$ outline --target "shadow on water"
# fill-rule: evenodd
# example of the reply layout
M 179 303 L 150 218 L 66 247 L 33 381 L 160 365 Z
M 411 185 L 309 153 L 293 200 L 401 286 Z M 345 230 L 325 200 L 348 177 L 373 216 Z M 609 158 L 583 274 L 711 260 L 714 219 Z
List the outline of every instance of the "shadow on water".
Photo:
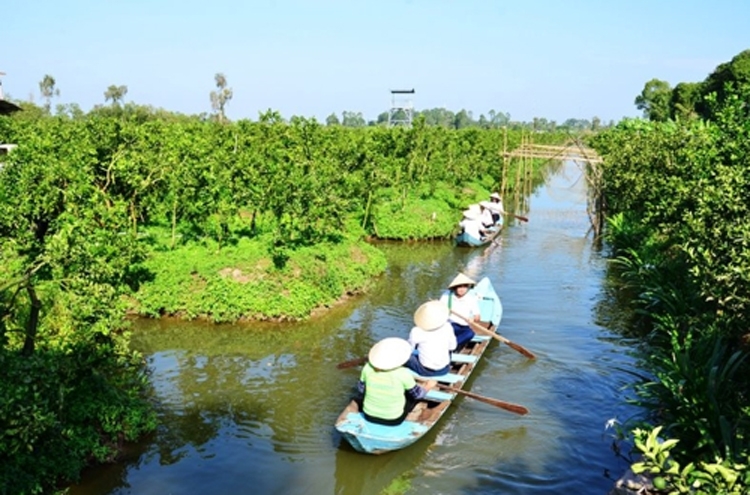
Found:
M 632 341 L 623 338 L 617 291 L 606 284 L 606 262 L 586 237 L 588 220 L 575 167 L 563 167 L 530 197 L 529 224 L 511 221 L 492 249 L 456 249 L 448 242 L 379 245 L 387 254 L 390 266 L 370 293 L 331 309 L 328 315 L 298 324 L 272 323 L 216 326 L 197 322 L 137 320 L 132 344 L 147 356 L 160 423 L 157 433 L 134 447 L 123 462 L 90 470 L 68 493 L 76 495 L 192 493 L 331 494 L 339 495 L 421 493 L 606 493 L 613 481 L 627 466 L 611 450 L 612 439 L 603 426 L 611 418 L 625 419 L 635 412 L 623 403 L 623 386 L 630 382 L 637 360 L 631 355 Z M 337 370 L 336 363 L 366 355 L 373 342 L 388 336 L 408 336 L 414 310 L 426 300 L 437 297 L 459 269 L 476 278 L 488 276 L 503 300 L 504 314 L 499 333 L 533 351 L 539 358 L 532 362 L 501 343 L 491 345 L 468 386 L 473 392 L 528 406 L 530 414 L 523 417 L 462 397 L 427 436 L 405 450 L 374 457 L 356 453 L 338 437 L 332 425 L 353 391 L 360 369 Z

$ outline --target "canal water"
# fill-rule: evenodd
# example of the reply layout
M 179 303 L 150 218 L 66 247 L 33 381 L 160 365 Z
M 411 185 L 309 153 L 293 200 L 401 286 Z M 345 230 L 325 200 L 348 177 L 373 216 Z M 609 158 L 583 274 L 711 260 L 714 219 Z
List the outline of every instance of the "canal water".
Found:
M 164 320 L 137 321 L 132 344 L 147 356 L 161 423 L 157 432 L 129 450 L 123 462 L 86 471 L 80 483 L 70 488 L 70 495 L 257 494 L 395 495 L 400 494 L 605 494 L 628 466 L 612 449 L 614 431 L 604 428 L 609 420 L 626 420 L 636 411 L 624 403 L 625 390 L 637 365 L 633 342 L 622 336 L 622 313 L 607 277 L 606 261 L 592 243 L 586 211 L 585 179 L 575 163 L 565 163 L 529 197 L 526 224 L 510 219 L 497 245 L 470 250 L 451 247 L 450 242 L 383 244 L 390 267 L 370 293 L 347 301 L 314 321 L 293 324 L 215 325 Z M 467 386 L 473 392 L 526 406 L 531 413 L 522 417 L 471 399 L 459 398 L 429 435 L 405 450 L 376 457 L 355 452 L 336 434 L 332 424 L 349 399 L 358 376 L 359 369 L 337 370 L 336 363 L 365 355 L 373 342 L 388 336 L 408 336 L 414 310 L 426 300 L 436 297 L 459 270 L 476 278 L 489 277 L 502 299 L 505 313 L 498 332 L 538 355 L 533 362 L 498 341 L 491 345 Z

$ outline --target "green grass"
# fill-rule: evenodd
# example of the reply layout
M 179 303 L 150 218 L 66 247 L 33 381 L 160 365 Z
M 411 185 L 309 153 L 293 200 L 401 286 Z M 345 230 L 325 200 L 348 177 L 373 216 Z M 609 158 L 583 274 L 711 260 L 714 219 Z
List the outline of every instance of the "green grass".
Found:
M 265 238 L 239 238 L 235 244 L 219 248 L 214 244 L 202 242 L 190 242 L 173 250 L 154 249 L 143 266 L 153 275 L 153 280 L 144 282 L 133 296 L 132 311 L 146 316 L 175 315 L 190 319 L 203 316 L 216 322 L 236 321 L 243 319 L 304 319 L 316 308 L 332 304 L 345 295 L 365 291 L 373 279 L 384 271 L 386 264 L 384 253 L 362 241 L 347 239 L 340 243 L 305 247 L 292 251 L 284 269 L 275 268 L 269 253 L 269 240 Z

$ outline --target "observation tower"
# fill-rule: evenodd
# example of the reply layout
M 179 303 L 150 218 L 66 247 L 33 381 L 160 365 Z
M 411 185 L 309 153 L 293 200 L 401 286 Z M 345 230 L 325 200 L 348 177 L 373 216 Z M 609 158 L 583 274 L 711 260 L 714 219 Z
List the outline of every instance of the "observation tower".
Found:
M 414 108 L 412 99 L 415 92 L 415 88 L 410 90 L 390 90 L 391 94 L 391 105 L 388 118 L 388 127 L 401 126 L 411 127 L 413 119 L 413 110 Z

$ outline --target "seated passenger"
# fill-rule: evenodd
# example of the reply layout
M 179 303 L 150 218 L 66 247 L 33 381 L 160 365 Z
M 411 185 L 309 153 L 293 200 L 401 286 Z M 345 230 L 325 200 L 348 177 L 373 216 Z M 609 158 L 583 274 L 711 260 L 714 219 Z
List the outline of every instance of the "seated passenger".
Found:
M 414 314 L 414 321 L 415 325 L 410 332 L 409 341 L 414 351 L 405 366 L 411 369 L 421 376 L 435 376 L 447 374 L 450 368 L 451 351 L 455 350 L 457 343 L 453 328 L 449 322 L 450 311 L 446 304 L 436 300 L 423 303 Z
M 493 228 L 495 225 L 496 221 L 494 217 L 494 212 L 492 208 L 492 204 L 488 201 L 483 201 L 479 203 L 481 209 L 480 220 L 484 227 L 488 229 Z
M 469 342 L 475 335 L 468 322 L 461 317 L 465 317 L 475 322 L 479 322 L 480 318 L 480 312 L 479 301 L 476 295 L 469 290 L 477 284 L 476 282 L 460 272 L 449 285 L 447 290 L 441 295 L 440 300 L 446 304 L 451 312 L 449 319 L 454 331 L 457 341 L 457 350 L 459 350 Z M 457 316 L 453 311 L 462 316 Z
M 417 384 L 411 372 L 403 366 L 409 359 L 412 353 L 412 348 L 408 341 L 395 337 L 388 337 L 375 344 L 368 353 L 368 361 L 363 368 L 357 387 L 362 396 L 361 407 L 365 419 L 373 423 L 393 426 L 401 424 L 407 415 L 416 404 L 417 400 L 424 397 L 426 393 L 426 389 Z
M 482 241 L 486 233 L 486 230 L 479 219 L 479 215 L 478 211 L 471 209 L 463 211 L 463 219 L 459 222 L 459 226 L 462 230 L 462 232 L 478 241 Z
M 493 192 L 490 196 L 490 203 L 491 207 L 490 208 L 493 213 L 493 217 L 496 223 L 505 213 L 503 206 L 502 198 L 499 193 Z

